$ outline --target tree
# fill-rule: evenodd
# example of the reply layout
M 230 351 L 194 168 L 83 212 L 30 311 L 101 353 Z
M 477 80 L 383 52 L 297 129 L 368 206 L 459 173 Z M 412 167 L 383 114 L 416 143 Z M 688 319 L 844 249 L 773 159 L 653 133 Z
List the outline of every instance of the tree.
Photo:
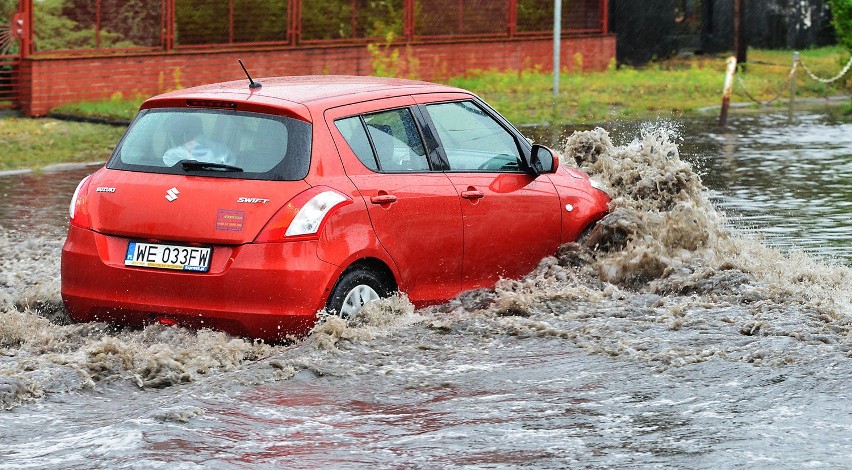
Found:
M 829 4 L 832 14 L 832 22 L 834 26 L 837 37 L 838 43 L 846 47 L 852 53 L 852 0 L 829 0 Z M 852 112 L 852 99 L 850 99 L 849 112 Z M 846 81 L 847 85 L 852 84 L 852 79 Z
M 269 41 L 285 41 L 287 37 L 287 0 L 235 0 L 231 6 L 228 1 L 214 0 L 180 0 L 175 2 L 175 17 L 176 41 L 177 45 L 216 44 Z M 313 1 L 312 3 L 326 3 Z
M 159 46 L 161 39 L 161 32 L 162 0 L 64 0 L 61 15 L 77 23 L 78 30 L 89 30 L 94 35 L 96 18 L 99 18 L 99 26 L 101 34 L 101 47 L 138 46 Z
M 122 2 L 115 0 L 103 0 L 101 4 L 102 8 L 102 19 L 99 33 L 95 28 L 95 2 L 88 0 L 42 0 L 33 3 L 34 42 L 37 51 L 123 47 L 131 47 L 143 45 L 133 40 L 145 36 L 154 36 L 155 42 L 149 40 L 147 45 L 159 43 L 159 16 L 156 11 L 140 17 L 137 12 L 154 0 L 133 0 Z M 134 31 L 146 31 L 134 36 Z M 151 18 L 155 20 L 152 27 Z
M 852 52 L 852 0 L 829 0 L 829 4 L 832 12 L 832 22 L 834 26 L 837 37 L 839 43 L 843 45 Z

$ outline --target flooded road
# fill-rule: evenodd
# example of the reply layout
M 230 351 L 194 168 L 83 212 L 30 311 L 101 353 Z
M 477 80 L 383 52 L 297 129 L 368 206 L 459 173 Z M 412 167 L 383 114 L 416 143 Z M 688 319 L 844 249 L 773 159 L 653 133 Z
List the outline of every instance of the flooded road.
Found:
M 785 115 L 755 115 L 738 118 L 739 128 L 748 130 L 710 134 L 705 145 L 711 149 L 718 146 L 719 151 L 703 152 L 704 171 L 702 177 L 707 186 L 717 191 L 718 206 L 727 213 L 735 225 L 764 235 L 770 244 L 788 249 L 798 249 L 827 258 L 837 258 L 849 265 L 852 260 L 852 156 L 852 126 L 827 115 L 805 115 L 797 117 L 794 123 L 788 124 Z
M 613 211 L 593 236 L 594 246 L 569 244 L 522 280 L 503 280 L 493 289 L 465 293 L 447 304 L 415 311 L 402 296 L 371 305 L 350 325 L 330 317 L 301 343 L 272 347 L 208 331 L 195 332 L 157 325 L 141 330 L 117 330 L 102 324 L 68 325 L 59 296 L 59 253 L 67 220 L 67 203 L 78 180 L 92 169 L 53 175 L 0 177 L 0 398 L 0 468 L 193 467 L 240 468 L 358 468 L 533 467 L 844 468 L 852 461 L 852 251 L 852 125 L 814 114 L 789 125 L 774 116 L 736 117 L 729 132 L 697 130 L 687 125 L 624 126 L 566 134 L 562 140 L 563 164 L 577 165 L 606 182 L 614 196 Z

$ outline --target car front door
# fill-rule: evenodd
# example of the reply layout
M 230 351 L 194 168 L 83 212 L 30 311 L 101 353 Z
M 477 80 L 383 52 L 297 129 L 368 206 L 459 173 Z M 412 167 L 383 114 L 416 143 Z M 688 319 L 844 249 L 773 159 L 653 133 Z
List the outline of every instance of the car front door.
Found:
M 433 171 L 434 165 L 442 162 L 427 150 L 435 145 L 426 145 L 414 115 L 413 100 L 409 97 L 396 98 L 335 108 L 326 112 L 327 121 L 344 164 L 345 172 L 361 193 L 379 241 L 397 265 L 399 286 L 417 306 L 448 300 L 459 292 L 461 284 L 462 246 L 463 240 L 461 206 L 454 187 L 442 171 Z
M 464 245 L 462 287 L 466 289 L 489 286 L 500 278 L 518 278 L 530 272 L 544 257 L 555 253 L 561 239 L 561 205 L 556 189 L 546 176 L 537 177 L 524 171 L 519 136 L 510 130 L 475 100 L 469 98 L 465 100 L 431 103 L 427 99 L 417 98 L 422 103 L 429 127 L 434 130 L 449 166 L 447 173 L 461 201 L 464 230 Z

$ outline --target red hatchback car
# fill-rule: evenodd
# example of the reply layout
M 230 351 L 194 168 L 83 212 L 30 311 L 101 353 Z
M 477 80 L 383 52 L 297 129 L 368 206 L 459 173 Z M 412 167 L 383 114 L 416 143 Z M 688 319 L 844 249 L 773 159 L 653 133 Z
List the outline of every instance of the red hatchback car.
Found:
M 529 143 L 520 132 L 478 97 L 464 90 L 425 82 L 368 77 L 302 76 L 264 79 L 262 83 L 241 80 L 180 90 L 148 99 L 104 167 L 81 181 L 71 201 L 69 232 L 62 251 L 62 297 L 72 320 L 141 325 L 152 322 L 219 329 L 238 335 L 273 340 L 308 333 L 322 308 L 350 318 L 368 301 L 402 290 L 416 306 L 444 302 L 465 290 L 490 286 L 501 277 L 516 278 L 529 273 L 543 257 L 554 254 L 560 244 L 573 241 L 606 213 L 609 197 L 582 172 L 559 166 L 558 158 L 547 148 Z

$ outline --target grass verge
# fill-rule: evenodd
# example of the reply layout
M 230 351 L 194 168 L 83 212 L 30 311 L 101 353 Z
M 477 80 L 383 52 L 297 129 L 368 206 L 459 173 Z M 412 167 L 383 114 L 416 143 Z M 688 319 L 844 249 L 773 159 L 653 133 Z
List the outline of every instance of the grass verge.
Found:
M 121 93 L 117 93 L 112 95 L 109 99 L 98 101 L 90 101 L 71 103 L 57 107 L 51 110 L 51 114 L 70 116 L 77 116 L 89 119 L 97 119 L 107 121 L 129 121 L 133 119 L 145 97 L 141 96 L 137 96 L 131 99 L 125 99 Z
M 725 77 L 726 58 L 697 56 L 654 62 L 640 69 L 625 67 L 599 72 L 564 74 L 560 75 L 560 94 L 556 104 L 552 94 L 552 75 L 535 70 L 511 72 L 473 72 L 464 77 L 450 79 L 449 84 L 475 91 L 511 121 L 521 123 L 596 123 L 628 118 L 665 117 L 688 115 L 708 106 L 720 106 Z M 731 103 L 753 103 L 742 88 L 759 101 L 766 102 L 781 93 L 782 98 L 774 102 L 775 106 L 786 106 L 788 93 L 793 51 L 750 50 L 748 63 L 739 71 Z M 849 53 L 837 46 L 801 52 L 802 61 L 818 76 L 829 78 L 839 72 L 849 59 Z M 798 67 L 796 78 L 796 98 L 812 98 L 848 94 L 852 91 L 852 72 L 830 86 L 816 81 Z
M 123 127 L 107 125 L 64 121 L 52 119 L 13 118 L 0 119 L 0 139 L 4 146 L 4 151 L 0 153 L 0 171 L 24 168 L 40 168 L 47 165 L 58 163 L 106 161 L 124 131 Z

